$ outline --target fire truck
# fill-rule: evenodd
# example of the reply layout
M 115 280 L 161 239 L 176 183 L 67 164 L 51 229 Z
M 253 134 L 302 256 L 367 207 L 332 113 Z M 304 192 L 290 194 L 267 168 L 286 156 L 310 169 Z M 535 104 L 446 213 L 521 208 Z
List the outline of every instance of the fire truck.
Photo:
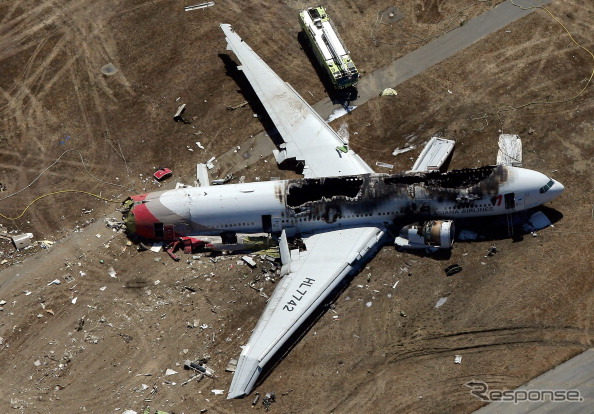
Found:
M 338 34 L 334 25 L 322 6 L 307 9 L 300 12 L 300 24 L 303 31 L 309 40 L 313 51 L 319 63 L 328 74 L 334 87 L 338 89 L 343 89 L 357 84 L 359 78 L 359 74 L 344 43 Z

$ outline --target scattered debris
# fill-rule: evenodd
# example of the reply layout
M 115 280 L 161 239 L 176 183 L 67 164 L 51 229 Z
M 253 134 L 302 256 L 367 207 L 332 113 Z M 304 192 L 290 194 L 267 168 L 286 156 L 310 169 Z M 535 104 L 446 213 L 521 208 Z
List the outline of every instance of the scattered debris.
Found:
M 495 245 L 492 245 L 487 251 L 487 252 L 484 257 L 490 257 L 494 255 L 497 251 L 497 249 Z
M 37 242 L 40 247 L 44 249 L 49 249 L 55 242 L 48 240 L 43 240 Z
M 224 178 L 220 179 L 213 180 L 211 183 L 213 185 L 220 185 L 224 184 L 228 182 L 233 178 L 233 174 L 232 173 L 228 173 Z
M 172 170 L 171 170 L 168 168 L 161 168 L 153 174 L 154 178 L 158 181 L 162 181 L 162 180 L 171 176 L 172 176 Z
M 446 303 L 447 299 L 447 297 L 441 297 L 437 302 L 435 306 L 435 308 L 439 308 L 444 304 Z
M 372 306 L 372 302 L 371 301 L 367 301 L 369 302 L 366 302 L 365 306 L 367 307 L 371 307 Z
M 262 403 L 265 408 L 266 411 L 268 411 L 272 403 L 275 402 L 275 393 L 271 392 L 268 393 L 267 392 L 264 398 L 263 397 Z
M 116 273 L 114 269 L 112 268 L 114 267 L 110 267 L 108 270 L 108 275 L 113 278 L 116 278 Z
M 169 376 L 177 374 L 178 372 L 172 369 L 167 369 L 165 372 L 165 376 Z
M 54 279 L 54 280 L 48 283 L 47 286 L 56 285 L 60 285 L 61 283 L 62 282 L 58 279 Z
M 184 363 L 184 369 L 191 370 L 195 370 L 193 371 L 199 372 L 209 377 L 214 378 L 215 378 L 214 371 L 200 363 L 193 362 L 189 360 L 185 360 Z
M 461 364 L 462 358 L 462 356 L 460 355 L 455 355 L 455 358 L 454 363 L 457 364 Z
M 215 389 L 211 390 L 212 393 L 216 395 L 223 395 L 224 391 L 225 390 L 219 389 Z
M 197 141 L 196 144 L 200 149 L 205 149 L 205 148 L 201 143 L 200 141 Z
M 400 315 L 401 317 L 405 317 L 407 316 L 405 312 L 402 310 L 400 310 Z
M 210 170 L 210 169 L 214 168 L 214 164 L 213 163 L 216 158 L 216 156 L 215 158 L 214 156 L 210 158 L 206 163 L 207 168 Z
M 447 276 L 451 276 L 458 273 L 462 271 L 462 267 L 458 264 L 452 264 L 444 269 L 446 273 Z
M 396 288 L 399 283 L 399 279 L 398 281 L 396 281 L 392 287 L 394 290 Z

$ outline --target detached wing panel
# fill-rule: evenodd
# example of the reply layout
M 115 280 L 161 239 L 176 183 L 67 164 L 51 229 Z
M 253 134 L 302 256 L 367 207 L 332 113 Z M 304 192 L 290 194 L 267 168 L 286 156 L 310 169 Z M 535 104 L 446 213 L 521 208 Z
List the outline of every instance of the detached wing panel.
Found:
M 363 174 L 373 173 L 372 169 L 353 151 L 343 152 L 337 148 L 342 147 L 346 144 L 338 135 L 291 86 L 286 83 L 240 38 L 229 24 L 222 24 L 221 27 L 226 36 L 229 50 L 233 51 L 242 64 L 239 68 L 243 71 L 278 130 L 284 141 L 281 151 L 275 153 L 278 162 L 293 158 L 306 164 L 303 173 L 306 178 Z
M 302 328 L 303 323 L 339 284 L 348 275 L 359 270 L 361 265 L 381 247 L 385 230 L 377 227 L 362 227 L 336 230 L 331 232 L 317 233 L 303 239 L 307 250 L 301 252 L 294 250 L 290 252 L 290 263 L 285 263 L 288 254 L 283 254 L 283 268 L 287 268 L 288 272 L 279 282 L 247 344 L 243 347 L 227 398 L 234 398 L 246 395 L 251 391 L 263 368 L 276 353 L 298 329 Z

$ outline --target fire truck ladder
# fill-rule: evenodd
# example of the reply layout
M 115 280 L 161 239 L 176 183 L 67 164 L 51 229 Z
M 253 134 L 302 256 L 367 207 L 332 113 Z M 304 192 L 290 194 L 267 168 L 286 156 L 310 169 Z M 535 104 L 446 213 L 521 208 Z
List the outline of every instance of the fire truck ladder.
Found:
M 333 60 L 337 65 L 339 67 L 340 71 L 343 75 L 350 75 L 350 72 L 334 48 L 332 44 L 328 39 L 325 28 L 322 28 L 322 33 L 321 37 L 324 42 L 328 48 L 332 56 Z

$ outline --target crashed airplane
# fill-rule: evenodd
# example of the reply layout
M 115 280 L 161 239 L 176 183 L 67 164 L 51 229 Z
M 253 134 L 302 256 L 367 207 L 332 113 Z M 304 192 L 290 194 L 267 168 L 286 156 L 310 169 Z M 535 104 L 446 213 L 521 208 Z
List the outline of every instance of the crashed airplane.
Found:
M 172 241 L 185 236 L 233 236 L 242 233 L 269 233 L 278 239 L 283 276 L 270 299 L 248 342 L 243 347 L 227 398 L 241 397 L 250 393 L 263 370 L 279 350 L 286 349 L 289 340 L 347 276 L 355 274 L 385 244 L 391 242 L 410 248 L 451 248 L 454 238 L 454 221 L 459 218 L 508 214 L 536 207 L 557 197 L 564 189 L 562 184 L 536 171 L 504 165 L 448 171 L 411 171 L 393 175 L 375 173 L 291 87 L 280 79 L 234 31 L 230 25 L 222 24 L 228 46 L 241 62 L 240 66 L 285 141 L 274 154 L 279 162 L 292 159 L 303 164 L 304 179 L 284 180 L 183 188 L 133 196 L 129 201 L 126 221 L 128 232 L 146 239 Z M 301 239 L 300 247 L 291 249 L 290 240 Z M 401 233 L 396 239 L 390 238 L 390 229 Z

